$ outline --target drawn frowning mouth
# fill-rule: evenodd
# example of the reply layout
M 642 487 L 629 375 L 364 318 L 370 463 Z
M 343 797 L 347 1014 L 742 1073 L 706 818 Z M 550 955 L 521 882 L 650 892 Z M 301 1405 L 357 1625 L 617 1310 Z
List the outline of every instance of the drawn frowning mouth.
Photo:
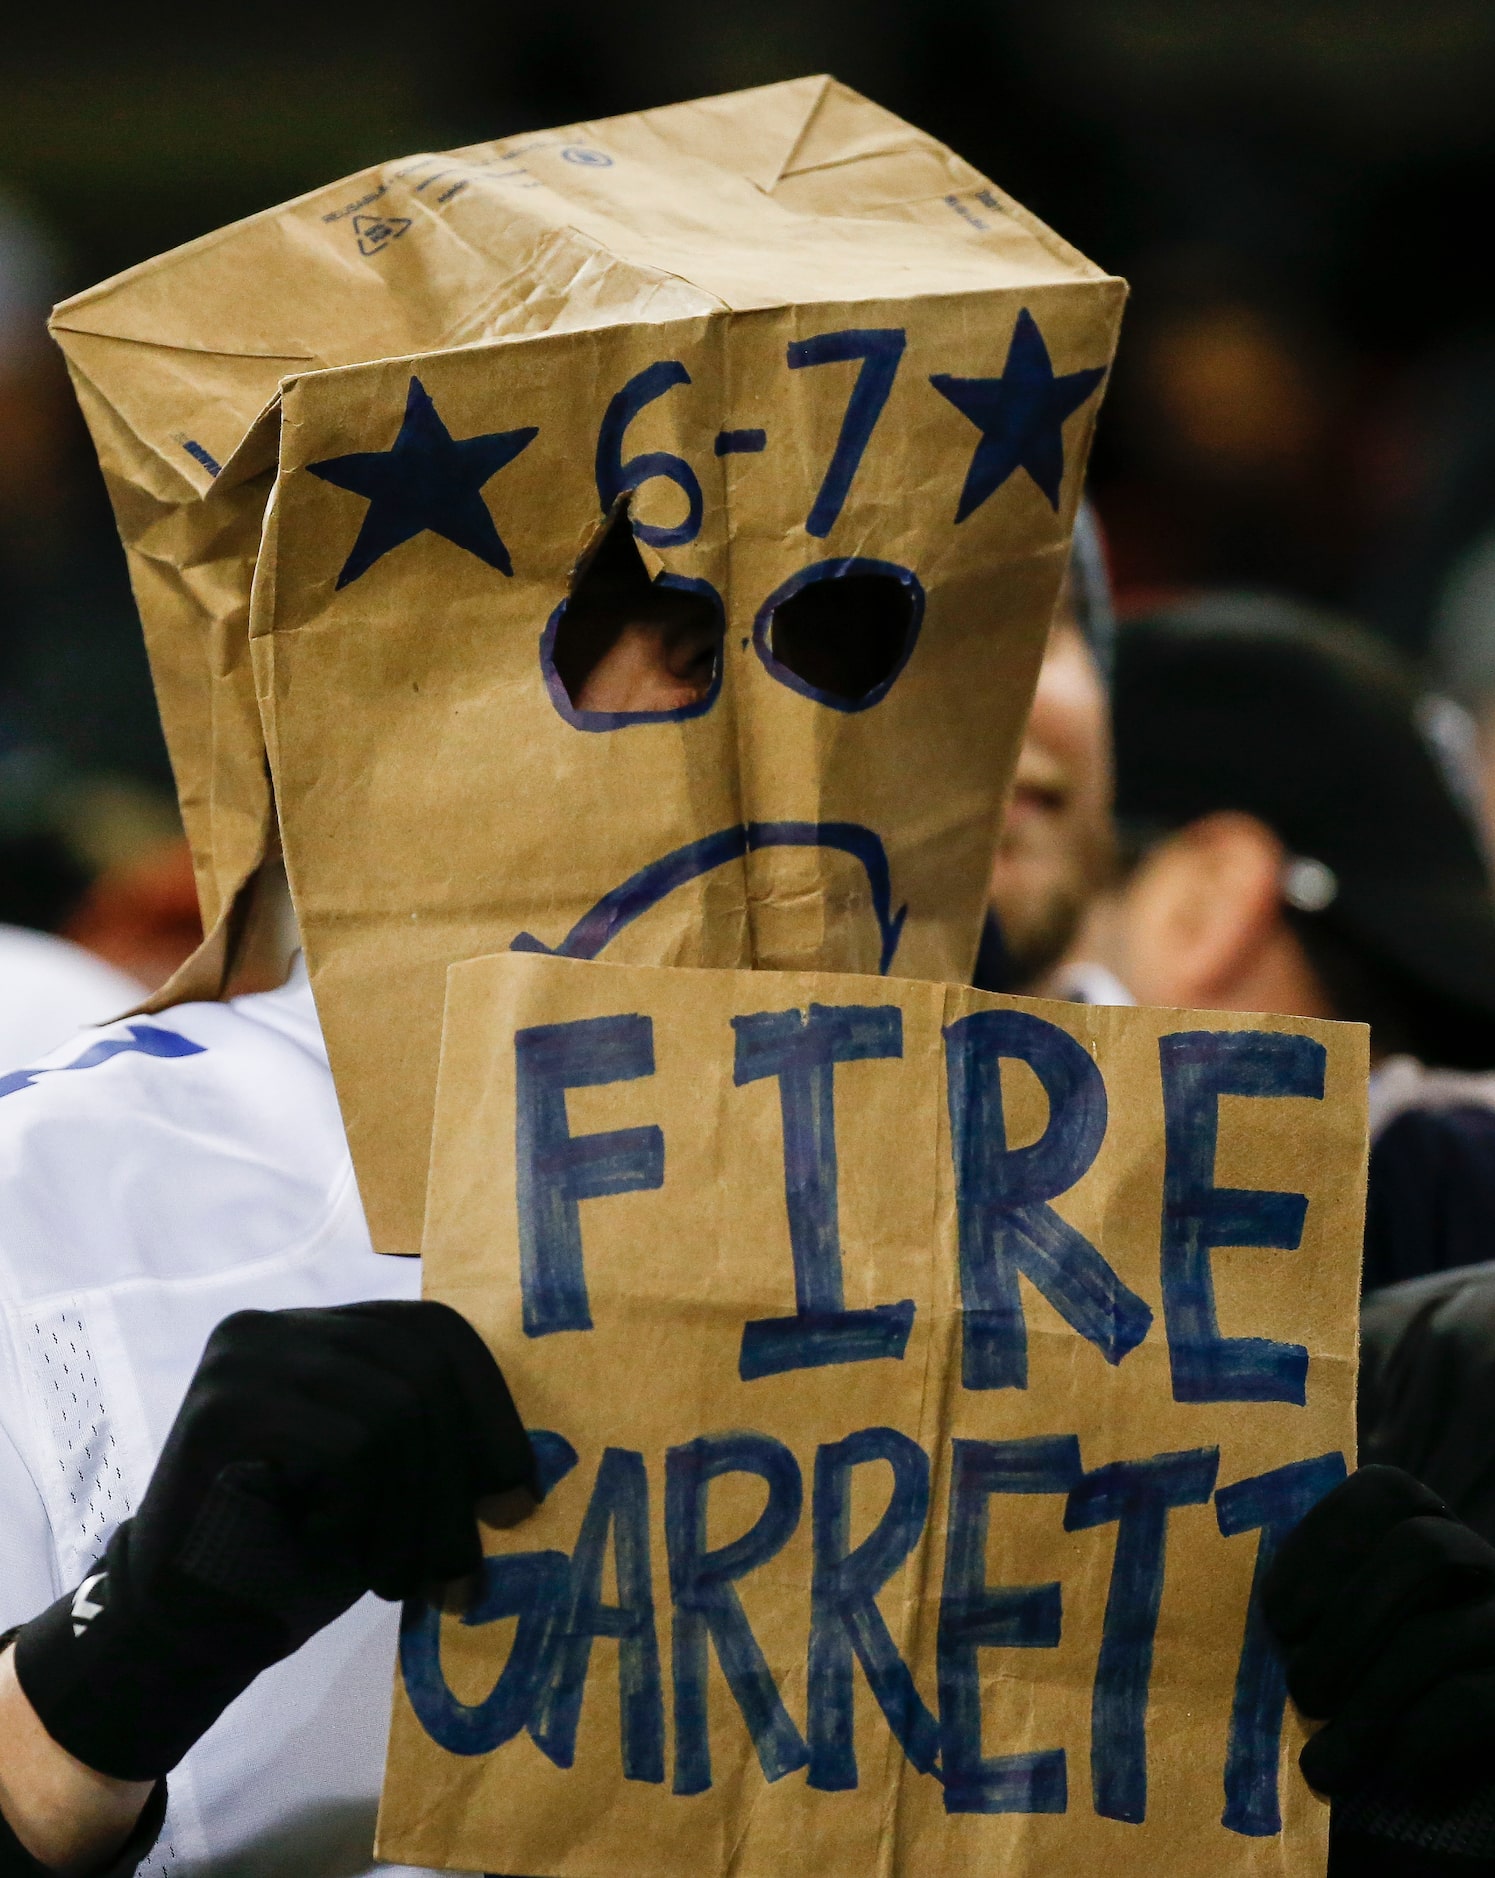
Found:
M 689 843 L 647 865 L 602 898 L 579 919 L 558 945 L 551 947 L 524 931 L 511 942 L 510 950 L 579 959 L 596 959 L 621 930 L 682 886 L 751 852 L 776 847 L 827 848 L 848 854 L 864 867 L 880 937 L 879 974 L 890 972 L 908 908 L 893 911 L 890 869 L 884 844 L 875 832 L 856 823 L 783 821 L 743 823 Z

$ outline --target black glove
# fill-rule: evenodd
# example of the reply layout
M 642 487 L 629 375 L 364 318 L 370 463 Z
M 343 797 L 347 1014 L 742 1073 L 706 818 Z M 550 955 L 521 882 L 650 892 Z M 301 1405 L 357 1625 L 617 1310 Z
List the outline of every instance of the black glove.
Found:
M 260 1671 L 289 1654 L 370 1590 L 391 1601 L 479 1570 L 482 1556 L 475 1509 L 481 1497 L 536 1484 L 530 1445 L 499 1368 L 477 1334 L 459 1313 L 436 1302 L 371 1302 L 334 1308 L 240 1313 L 225 1320 L 210 1338 L 137 1515 L 118 1529 L 97 1572 L 20 1631 L 14 1661 L 20 1683 L 49 1734 L 86 1766 L 119 1779 L 147 1780 L 166 1774 Z
M 1283 1648 L 1289 1692 L 1304 1715 L 1327 1720 L 1300 1753 L 1300 1765 L 1311 1787 L 1331 1795 L 1344 1795 L 1383 1775 L 1404 1795 L 1449 1802 L 1495 1774 L 1495 1549 L 1452 1516 L 1436 1495 L 1397 1468 L 1363 1467 L 1315 1507 L 1281 1546 L 1263 1585 L 1263 1613 Z

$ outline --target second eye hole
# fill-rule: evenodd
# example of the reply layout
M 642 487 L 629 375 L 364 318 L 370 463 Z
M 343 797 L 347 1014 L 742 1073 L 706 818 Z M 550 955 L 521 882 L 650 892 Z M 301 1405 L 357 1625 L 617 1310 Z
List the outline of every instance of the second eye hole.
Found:
M 555 619 L 549 652 L 550 664 L 573 710 L 583 716 L 660 718 L 693 713 L 709 707 L 720 673 L 723 623 L 720 605 L 708 584 L 664 576 L 652 581 L 639 552 L 625 507 L 612 520 L 600 544 L 579 572 L 571 593 Z
M 760 658 L 772 673 L 795 690 L 833 708 L 850 711 L 865 709 L 885 695 L 910 655 L 922 619 L 923 591 L 913 573 L 892 563 L 857 559 L 819 563 L 791 578 L 765 604 L 758 616 L 755 634 Z

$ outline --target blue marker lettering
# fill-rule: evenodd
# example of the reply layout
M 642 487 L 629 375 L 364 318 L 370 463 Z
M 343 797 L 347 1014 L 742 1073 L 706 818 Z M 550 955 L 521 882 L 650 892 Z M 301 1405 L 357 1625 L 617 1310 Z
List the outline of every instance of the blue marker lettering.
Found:
M 674 1612 L 673 1671 L 676 1753 L 673 1789 L 678 1795 L 704 1792 L 712 1785 L 706 1693 L 708 1637 L 749 1730 L 765 1778 L 772 1782 L 808 1763 L 808 1748 L 788 1713 L 734 1588 L 734 1583 L 776 1556 L 796 1528 L 801 1511 L 803 1487 L 799 1466 L 790 1450 L 769 1436 L 742 1432 L 699 1437 L 667 1452 L 666 1531 Z M 733 1472 L 758 1475 L 768 1487 L 768 1501 L 754 1525 L 737 1539 L 712 1551 L 706 1545 L 709 1482 Z
M 845 1309 L 838 1211 L 838 1175 L 834 1106 L 834 1071 L 836 1063 L 902 1056 L 902 1014 L 897 1006 L 812 1006 L 806 1015 L 794 1009 L 735 1017 L 734 1083 L 738 1086 L 769 1077 L 778 1078 L 783 1132 L 785 1190 L 798 1310 L 794 1316 L 750 1321 L 744 1328 L 738 1372 L 744 1381 L 802 1368 L 903 1356 L 916 1308 L 912 1299 L 861 1310 Z
M 664 1177 L 664 1141 L 659 1127 L 651 1125 L 576 1137 L 570 1134 L 564 1093 L 570 1088 L 601 1086 L 650 1076 L 655 1072 L 651 1019 L 637 1014 L 591 1018 L 516 1031 L 516 1166 L 523 1323 L 529 1337 L 593 1327 L 582 1259 L 580 1200 L 660 1188 Z
M 694 469 L 677 454 L 660 451 L 642 453 L 624 462 L 621 454 L 627 428 L 644 408 L 677 386 L 691 383 L 690 375 L 681 361 L 657 361 L 634 375 L 610 401 L 599 429 L 595 460 L 595 481 L 603 513 L 611 513 L 624 493 L 636 492 L 648 481 L 659 478 L 673 482 L 686 498 L 687 514 L 682 522 L 669 526 L 630 520 L 635 536 L 656 548 L 683 544 L 694 539 L 703 524 L 703 493 Z
M 1214 1178 L 1221 1095 L 1323 1099 L 1325 1046 L 1305 1036 L 1255 1031 L 1196 1031 L 1163 1036 L 1159 1042 L 1165 1117 L 1166 1158 L 1161 1238 L 1162 1291 L 1174 1396 L 1177 1401 L 1305 1401 L 1308 1353 L 1304 1346 L 1259 1338 L 1221 1336 L 1217 1316 L 1211 1254 L 1216 1247 L 1255 1247 L 1294 1250 L 1300 1245 L 1308 1200 L 1303 1194 L 1215 1187 Z
M 1027 1386 L 1027 1336 L 1018 1274 L 1035 1284 L 1075 1330 L 1094 1344 L 1108 1363 L 1117 1364 L 1144 1339 L 1152 1321 L 1151 1307 L 1129 1289 L 1095 1248 L 1046 1203 L 1074 1185 L 1088 1170 L 1100 1149 L 1107 1123 L 1106 1089 L 1099 1070 L 1084 1048 L 1058 1027 L 1025 1012 L 976 1012 L 945 1029 L 949 1106 L 956 1185 L 963 1320 L 963 1382 L 969 1390 Z M 1043 1135 L 1028 1147 L 1007 1148 L 1000 1078 L 1003 1057 L 1026 1061 L 1043 1085 L 1051 1111 Z
M 532 1729 L 535 1740 L 558 1766 L 570 1768 L 574 1762 L 577 1727 L 594 1637 L 618 1639 L 621 1757 L 626 1778 L 658 1783 L 664 1779 L 664 1713 L 651 1572 L 647 1473 L 641 1452 L 611 1447 L 605 1451 L 571 1562 L 569 1601 L 558 1627 L 550 1674 L 538 1702 Z M 618 1604 L 604 1604 L 601 1594 L 605 1556 L 610 1534 L 613 1542 Z
M 479 1595 L 459 1620 L 469 1627 L 518 1616 L 516 1637 L 492 1692 L 478 1704 L 465 1704 L 452 1693 L 443 1673 L 440 1654 L 441 1609 L 423 1598 L 410 1599 L 403 1610 L 400 1637 L 400 1663 L 405 1687 L 417 1719 L 437 1745 L 456 1755 L 475 1756 L 492 1752 L 527 1726 L 544 1680 L 567 1598 L 568 1562 L 564 1552 L 546 1551 L 485 1558 Z
M 1292 1463 L 1219 1489 L 1216 1495 L 1217 1524 L 1226 1538 L 1255 1529 L 1260 1533 L 1234 1694 L 1224 1776 L 1225 1803 L 1221 1822 L 1230 1830 L 1248 1836 L 1272 1836 L 1281 1831 L 1278 1779 L 1281 1732 L 1287 1693 L 1284 1669 L 1260 1608 L 1260 1587 L 1280 1542 L 1319 1500 L 1347 1477 L 1344 1456 L 1336 1452 Z
M 944 1579 L 937 1634 L 937 1663 L 946 1813 L 1063 1812 L 1067 1810 L 1067 1766 L 1063 1748 L 984 1757 L 978 1651 L 981 1647 L 1053 1648 L 1061 1641 L 1062 1595 L 1059 1583 L 992 1589 L 985 1579 L 990 1500 L 994 1494 L 1068 1494 L 1083 1474 L 1078 1439 L 1070 1435 L 1000 1442 L 955 1439 Z
M 808 1675 L 809 1786 L 826 1791 L 854 1789 L 859 1781 L 854 1745 L 853 1657 L 859 1661 L 887 1723 L 913 1765 L 924 1774 L 935 1770 L 940 1746 L 938 1723 L 920 1698 L 912 1676 L 876 1605 L 876 1595 L 910 1555 L 924 1530 L 929 1504 L 929 1458 L 908 1436 L 888 1427 L 873 1427 L 818 1449 L 812 1507 L 813 1567 Z M 852 1473 L 858 1466 L 885 1461 L 893 1473 L 893 1488 L 886 1510 L 874 1530 L 854 1550 L 849 1548 Z
M 791 370 L 831 363 L 862 361 L 847 404 L 835 449 L 805 524 L 807 533 L 816 538 L 826 538 L 838 519 L 874 429 L 888 399 L 907 342 L 904 329 L 847 329 L 789 342 L 786 359 Z
M 1206 1503 L 1213 1493 L 1218 1469 L 1218 1448 L 1206 1448 L 1159 1455 L 1145 1460 L 1115 1463 L 1087 1474 L 1070 1493 L 1065 1515 L 1065 1530 L 1080 1530 L 1115 1522 L 1118 1528 L 1092 1702 L 1091 1766 L 1094 1810 L 1103 1816 L 1140 1824 L 1145 1819 L 1147 1796 L 1146 1718 L 1155 1635 L 1164 1580 L 1168 1514 L 1172 1507 Z

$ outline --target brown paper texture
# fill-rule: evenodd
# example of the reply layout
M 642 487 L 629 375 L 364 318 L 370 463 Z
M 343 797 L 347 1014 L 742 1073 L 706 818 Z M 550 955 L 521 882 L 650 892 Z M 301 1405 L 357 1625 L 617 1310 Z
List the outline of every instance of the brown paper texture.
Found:
M 63 303 L 52 320 L 98 450 L 125 543 L 195 865 L 210 953 L 181 995 L 212 994 L 226 947 L 218 927 L 263 855 L 271 808 L 246 640 L 250 586 L 276 460 L 280 386 L 289 375 L 511 335 L 532 335 L 707 312 L 755 278 L 753 218 L 795 222 L 810 247 L 851 218 L 906 225 L 909 240 L 899 275 L 950 230 L 1014 282 L 1036 276 L 1099 279 L 1098 272 L 935 140 L 824 76 L 453 151 L 395 159 L 188 244 Z M 662 168 L 682 178 L 679 215 L 651 184 Z M 718 251 L 714 271 L 694 272 L 691 256 L 703 233 Z M 735 247 L 745 259 L 722 277 L 721 255 Z M 608 188 L 626 170 L 636 181 L 631 192 Z M 587 168 L 601 150 L 615 166 Z
M 1366 1031 L 1302 1019 L 1013 1001 L 895 977 L 645 969 L 512 955 L 475 960 L 450 972 L 425 1238 L 425 1287 L 474 1321 L 502 1363 L 554 1486 L 532 1519 L 488 1537 L 488 1567 L 466 1622 L 418 1604 L 407 1610 L 378 1849 L 389 1860 L 561 1878 L 998 1871 L 1013 1877 L 1112 1868 L 1190 1874 L 1322 1872 L 1328 1815 L 1295 1768 L 1302 1737 L 1252 1605 L 1252 1579 L 1281 1531 L 1352 1462 L 1357 1293 L 1365 1166 Z
M 963 980 L 976 952 L 997 825 L 1065 557 L 1096 400 L 1114 341 L 1122 288 L 1026 236 L 1021 259 L 981 240 L 951 211 L 948 227 L 783 211 L 753 187 L 645 161 L 622 141 L 573 164 L 561 149 L 526 204 L 601 228 L 700 311 L 665 318 L 652 287 L 624 322 L 316 373 L 285 386 L 278 479 L 255 577 L 250 633 L 291 887 L 374 1244 L 406 1253 L 418 1244 L 444 976 L 450 963 L 511 945 L 665 965 L 832 969 Z M 700 707 L 632 717 L 574 711 L 548 660 L 569 593 L 608 520 L 633 529 L 655 580 L 709 597 L 724 622 L 718 679 Z M 817 582 L 854 575 L 895 588 L 909 620 L 892 672 L 853 707 L 829 700 L 774 658 L 777 607 Z M 992 400 L 1021 399 L 1024 372 L 1038 374 L 1036 429 L 1005 404 L 984 428 L 941 387 L 979 384 Z

